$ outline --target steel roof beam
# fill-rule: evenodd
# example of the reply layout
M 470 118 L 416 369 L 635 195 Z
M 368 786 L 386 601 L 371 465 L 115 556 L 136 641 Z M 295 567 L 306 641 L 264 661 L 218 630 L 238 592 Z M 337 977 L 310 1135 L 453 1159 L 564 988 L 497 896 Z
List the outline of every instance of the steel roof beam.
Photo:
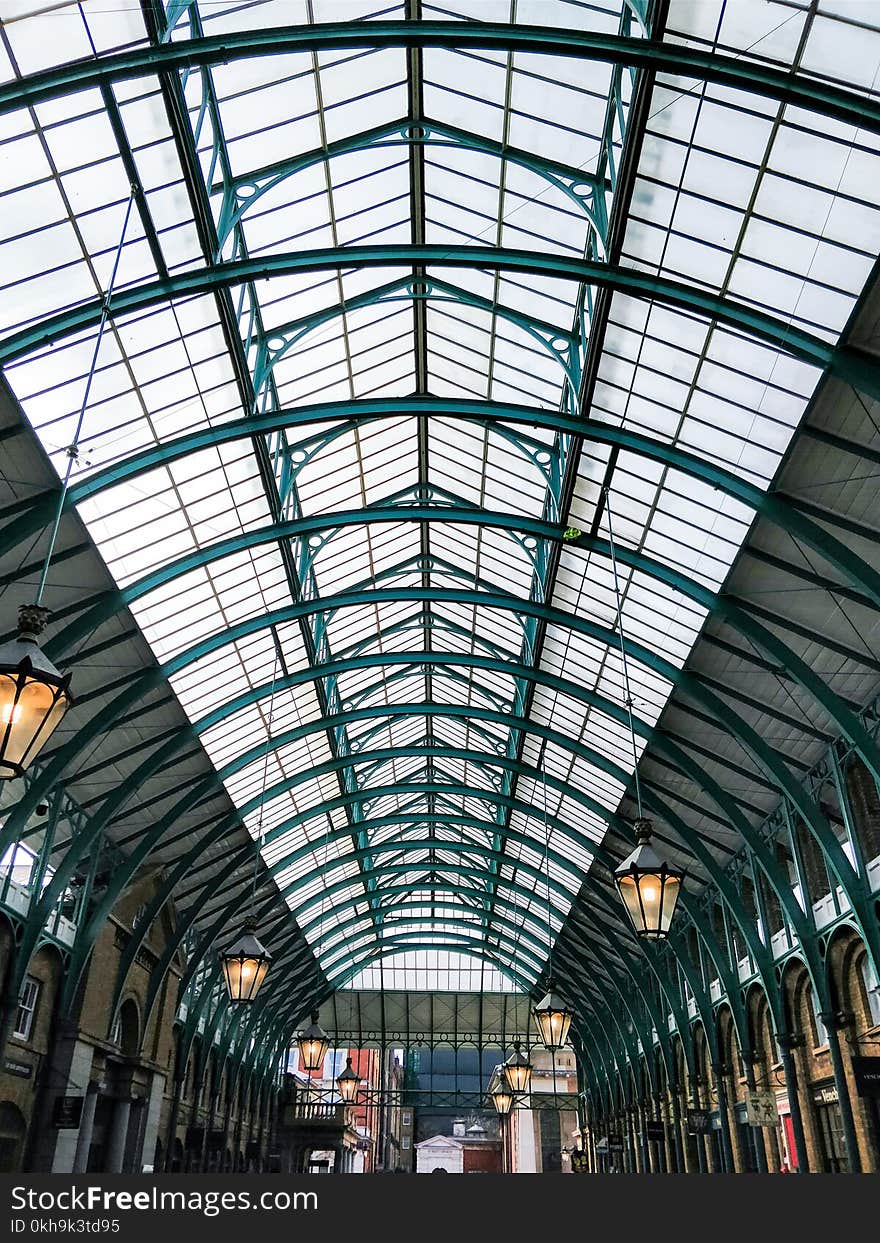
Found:
M 467 524 L 531 534 L 548 541 L 588 550 L 610 559 L 610 544 L 603 538 L 580 535 L 569 541 L 557 525 L 521 516 L 447 506 L 412 505 L 403 507 L 381 506 L 298 519 L 255 529 L 202 548 L 129 585 L 119 593 L 120 607 L 130 604 L 177 577 L 250 548 L 371 523 L 413 521 L 427 529 L 431 521 Z M 617 560 L 676 590 L 739 631 L 775 660 L 822 705 L 846 740 L 856 747 L 875 779 L 880 783 L 880 749 L 849 704 L 843 701 L 787 644 L 737 605 L 663 563 L 623 546 L 616 550 Z M 693 675 L 703 684 L 828 742 L 829 735 L 757 701 L 738 689 L 720 684 L 699 673 Z M 87 613 L 73 627 L 73 637 L 63 632 L 46 645 L 53 656 L 62 642 L 74 647 L 81 633 L 88 633 L 107 618 L 101 605 Z M 430 592 L 429 582 L 422 587 Z
M 517 52 L 597 61 L 691 77 L 731 87 L 880 133 L 880 104 L 875 99 L 801 73 L 791 73 L 750 58 L 706 52 L 698 48 L 642 38 L 536 26 L 432 21 L 362 21 L 230 31 L 218 35 L 179 41 L 75 61 L 16 80 L 0 87 L 0 115 L 119 81 L 129 81 L 157 74 L 263 56 L 350 49 L 429 47 Z
M 338 269 L 430 265 L 446 268 L 474 268 L 553 278 L 615 290 L 634 297 L 656 301 L 716 321 L 832 373 L 870 396 L 880 397 L 880 360 L 855 346 L 833 344 L 768 313 L 696 286 L 613 264 L 545 253 L 493 247 L 395 244 L 340 247 L 272 254 L 211 264 L 114 292 L 110 308 L 111 320 L 178 298 L 221 291 L 234 286 L 281 276 Z M 97 324 L 105 312 L 104 299 L 93 299 L 35 323 L 0 340 L 0 367 Z

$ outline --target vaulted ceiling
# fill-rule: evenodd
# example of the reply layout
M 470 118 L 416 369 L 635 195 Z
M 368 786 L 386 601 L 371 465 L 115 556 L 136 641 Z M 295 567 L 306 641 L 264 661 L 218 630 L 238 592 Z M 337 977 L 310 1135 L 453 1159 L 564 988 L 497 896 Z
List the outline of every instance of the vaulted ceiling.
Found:
M 606 871 L 628 850 L 638 794 L 666 849 L 689 866 L 688 912 L 715 886 L 782 796 L 799 808 L 805 775 L 831 740 L 842 735 L 874 768 L 877 750 L 859 714 L 876 692 L 880 573 L 873 534 L 879 380 L 872 287 L 880 237 L 880 38 L 863 7 L 821 3 L 453 0 L 443 8 L 414 0 L 375 11 L 358 2 L 144 3 L 140 6 L 6 4 L 0 28 L 0 355 L 7 387 L 3 396 L 3 618 L 33 596 L 60 499 L 62 519 L 45 597 L 54 614 L 45 650 L 74 672 L 75 703 L 24 799 L 5 790 L 4 841 L 33 825 L 34 807 L 62 779 L 71 830 L 54 849 L 60 886 L 100 841 L 118 883 L 160 864 L 194 963 L 238 925 L 256 872 L 257 910 L 278 962 L 265 996 L 291 1018 L 372 963 L 430 951 L 488 964 L 526 992 L 547 981 L 548 954 L 580 1005 L 639 960 Z

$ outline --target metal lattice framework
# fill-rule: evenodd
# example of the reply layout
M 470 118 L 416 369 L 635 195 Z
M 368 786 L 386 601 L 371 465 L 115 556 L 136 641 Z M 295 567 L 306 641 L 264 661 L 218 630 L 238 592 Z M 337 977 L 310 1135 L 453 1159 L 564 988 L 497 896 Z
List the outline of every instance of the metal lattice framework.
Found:
M 20 797 L 3 796 L 2 849 L 33 842 L 41 871 L 10 989 L 76 884 L 80 895 L 66 988 L 72 998 L 96 934 L 123 889 L 153 864 L 164 876 L 123 953 L 116 1002 L 148 928 L 173 900 L 177 930 L 151 981 L 150 1006 L 182 947 L 190 1023 L 267 1065 L 305 1010 L 374 964 L 440 953 L 469 973 L 499 970 L 524 993 L 546 983 L 548 951 L 578 1010 L 577 1047 L 599 1083 L 687 1024 L 681 981 L 704 1018 L 711 1010 L 699 963 L 709 961 L 747 1042 L 739 980 L 712 913 L 717 902 L 768 987 L 775 959 L 741 879 L 774 896 L 821 992 L 816 924 L 772 842 L 784 817 L 813 839 L 876 963 L 880 947 L 865 861 L 823 804 L 815 765 L 832 745 L 880 781 L 875 715 L 880 564 L 867 507 L 854 494 L 859 467 L 880 457 L 863 415 L 826 419 L 823 410 L 867 412 L 880 396 L 880 363 L 864 325 L 880 239 L 878 33 L 820 4 L 513 3 L 432 5 L 414 0 L 376 12 L 304 0 L 297 18 L 273 0 L 244 7 L 143 1 L 140 11 L 63 4 L 0 23 L 0 115 L 10 171 L 0 262 L 7 471 L 2 581 L 9 608 L 33 592 L 60 494 L 55 466 L 76 458 L 47 598 L 55 613 L 46 651 L 74 667 L 79 701 Z M 643 795 L 665 848 L 691 869 L 681 929 L 662 950 L 634 942 L 608 879 L 630 840 L 632 760 L 620 652 L 627 652 Z M 253 866 L 259 839 L 258 914 L 277 965 L 252 1013 L 230 1017 L 217 999 L 214 944 L 236 928 Z M 108 272 L 129 200 L 135 208 L 111 298 Z M 613 513 L 625 636 L 618 631 L 608 508 Z M 85 385 L 89 395 L 82 438 L 69 445 Z M 105 332 L 94 376 L 87 365 L 97 330 Z

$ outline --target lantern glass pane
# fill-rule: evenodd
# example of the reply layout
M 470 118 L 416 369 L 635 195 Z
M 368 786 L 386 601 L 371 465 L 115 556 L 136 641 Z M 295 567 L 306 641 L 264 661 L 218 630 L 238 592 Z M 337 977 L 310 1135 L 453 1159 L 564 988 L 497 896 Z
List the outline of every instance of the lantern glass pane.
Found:
M 330 1043 L 325 1038 L 317 1037 L 302 1037 L 298 1042 L 301 1062 L 304 1069 L 309 1072 L 319 1071 L 322 1066 Z
M 492 1096 L 494 1106 L 498 1115 L 507 1115 L 511 1110 L 514 1103 L 514 1098 L 513 1093 L 503 1086 L 500 1086 L 493 1091 Z
M 677 903 L 680 891 L 681 882 L 679 877 L 671 875 L 665 875 L 660 910 L 655 936 L 667 936 Z
M 504 1069 L 508 1085 L 513 1093 L 522 1094 L 528 1092 L 533 1068 L 527 1063 L 506 1063 Z
M 251 1003 L 256 997 L 268 971 L 269 961 L 265 958 L 235 956 L 223 958 L 223 969 L 226 985 L 230 1000 L 234 1003 Z
M 535 1011 L 535 1018 L 540 1036 L 547 1050 L 556 1050 L 562 1048 L 566 1043 L 572 1018 L 572 1013 L 566 1010 L 555 1009 Z
M 639 936 L 657 939 L 667 936 L 680 893 L 681 877 L 664 873 L 648 872 L 624 875 L 617 878 L 619 891 L 635 930 Z
M 359 1077 L 353 1073 L 346 1075 L 344 1071 L 336 1080 L 337 1085 L 341 1098 L 345 1103 L 349 1104 L 354 1102 L 356 1098 L 360 1084 Z
M 60 686 L 45 682 L 34 676 L 7 672 L 0 675 L 0 778 L 20 776 L 25 767 L 34 760 L 64 716 L 69 702 L 67 695 Z

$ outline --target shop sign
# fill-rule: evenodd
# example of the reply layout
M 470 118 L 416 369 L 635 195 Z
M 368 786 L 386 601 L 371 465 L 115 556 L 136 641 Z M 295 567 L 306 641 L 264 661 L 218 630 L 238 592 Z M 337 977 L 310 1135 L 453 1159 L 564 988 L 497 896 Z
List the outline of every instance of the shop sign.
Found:
M 778 1109 L 775 1094 L 769 1091 L 752 1090 L 748 1092 L 746 1098 L 747 1117 L 749 1125 L 755 1127 L 776 1126 L 778 1122 Z
M 83 1105 L 83 1096 L 60 1096 L 55 1098 L 52 1117 L 52 1126 L 59 1129 L 79 1129 Z
M 645 1131 L 647 1139 L 653 1141 L 663 1141 L 665 1138 L 665 1126 L 663 1122 L 658 1120 L 648 1120 L 645 1127 Z
M 815 1087 L 812 1091 L 812 1099 L 814 1103 L 822 1105 L 837 1103 L 839 1099 L 836 1087 L 832 1085 L 824 1085 L 826 1086 Z
M 608 1148 L 610 1152 L 623 1152 L 623 1139 L 617 1135 L 610 1135 L 608 1138 Z
M 33 1068 L 31 1064 L 14 1059 L 8 1058 L 4 1062 L 4 1070 L 9 1073 L 18 1077 L 26 1078 L 30 1078 L 33 1072 Z
M 880 1057 L 874 1056 L 853 1056 L 852 1064 L 857 1091 L 859 1096 L 866 1097 L 880 1097 Z
M 711 1114 L 709 1110 L 698 1109 L 692 1109 L 687 1111 L 687 1129 L 688 1133 L 693 1135 L 702 1134 L 707 1134 L 711 1128 Z

